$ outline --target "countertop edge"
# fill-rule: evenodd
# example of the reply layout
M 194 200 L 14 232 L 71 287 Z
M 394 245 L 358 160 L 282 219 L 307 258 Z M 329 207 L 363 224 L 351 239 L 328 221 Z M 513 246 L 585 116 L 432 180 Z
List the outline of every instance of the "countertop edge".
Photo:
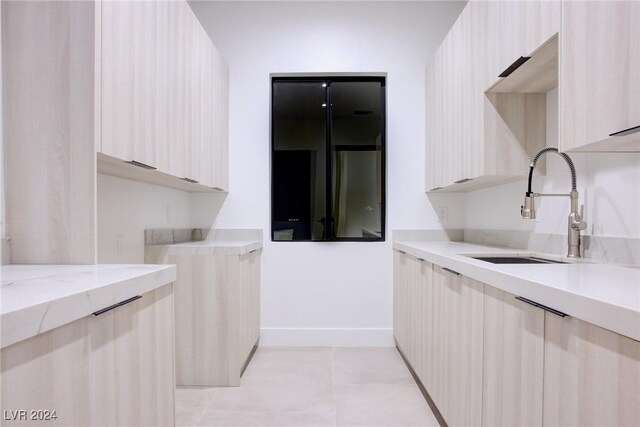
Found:
M 141 272 L 133 270 L 130 277 L 121 278 L 101 286 L 95 287 L 65 295 L 43 302 L 0 314 L 0 348 L 4 348 L 65 325 L 92 314 L 97 311 L 138 295 L 144 294 L 175 282 L 177 275 L 176 265 L 156 265 L 154 270 Z M 126 267 L 135 267 L 138 265 L 132 264 Z M 149 265 L 139 265 L 149 269 Z
M 640 342 L 640 312 L 602 300 L 562 289 L 542 283 L 513 276 L 509 274 L 484 267 L 464 260 L 414 246 L 422 242 L 409 242 L 397 241 L 392 244 L 393 249 L 405 252 L 413 256 L 421 258 L 434 264 L 454 270 L 463 275 L 514 295 L 530 299 L 576 318 L 635 340 Z M 524 250 L 489 248 L 494 253 L 506 253 L 529 252 Z
M 145 246 L 145 255 L 155 257 L 167 255 L 185 254 L 204 255 L 243 255 L 263 248 L 263 241 L 255 240 L 257 241 L 247 241 L 240 244 L 227 244 L 223 241 L 212 241 L 190 242 L 166 244 L 154 245 L 149 245 Z

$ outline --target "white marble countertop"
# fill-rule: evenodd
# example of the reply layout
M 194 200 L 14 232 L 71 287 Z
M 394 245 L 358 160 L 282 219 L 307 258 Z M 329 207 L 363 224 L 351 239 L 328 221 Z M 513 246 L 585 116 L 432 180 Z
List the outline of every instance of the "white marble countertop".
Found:
M 0 270 L 1 274 L 0 301 L 0 348 L 5 347 L 76 320 L 129 298 L 140 295 L 176 281 L 176 267 L 172 265 L 104 265 L 3 265 Z
M 203 240 L 201 241 L 152 245 L 147 245 L 145 250 L 146 254 L 155 258 L 161 255 L 178 255 L 183 254 L 206 255 L 240 255 L 252 252 L 263 247 L 262 241 L 258 240 Z
M 427 241 L 398 241 L 393 243 L 393 248 L 453 270 L 471 278 L 518 296 L 526 298 L 590 323 L 597 325 L 636 340 L 640 340 L 640 269 L 584 260 L 567 264 L 495 264 L 471 258 L 465 255 L 518 254 L 534 254 L 525 250 L 502 249 L 459 242 Z M 535 254 L 548 258 L 559 258 L 543 254 Z

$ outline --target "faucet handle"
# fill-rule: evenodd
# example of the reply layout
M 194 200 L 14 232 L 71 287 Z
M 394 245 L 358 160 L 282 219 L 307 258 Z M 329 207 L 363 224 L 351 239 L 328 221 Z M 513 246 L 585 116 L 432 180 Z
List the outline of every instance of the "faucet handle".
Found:
M 587 227 L 587 222 L 583 220 L 584 210 L 584 206 L 583 203 L 580 207 L 580 213 L 575 216 L 572 222 L 571 227 L 574 229 L 579 230 L 581 231 L 586 229 Z

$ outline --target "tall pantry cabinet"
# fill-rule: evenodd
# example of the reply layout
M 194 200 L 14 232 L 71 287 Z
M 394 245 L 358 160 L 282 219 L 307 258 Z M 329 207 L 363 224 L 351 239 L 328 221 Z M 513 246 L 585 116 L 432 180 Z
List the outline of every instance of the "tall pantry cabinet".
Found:
M 192 192 L 228 191 L 228 70 L 219 53 L 186 2 L 179 0 L 140 2 L 2 2 L 2 15 L 4 176 L 6 192 L 6 234 L 11 238 L 13 263 L 91 264 L 96 262 L 96 172 L 104 173 Z

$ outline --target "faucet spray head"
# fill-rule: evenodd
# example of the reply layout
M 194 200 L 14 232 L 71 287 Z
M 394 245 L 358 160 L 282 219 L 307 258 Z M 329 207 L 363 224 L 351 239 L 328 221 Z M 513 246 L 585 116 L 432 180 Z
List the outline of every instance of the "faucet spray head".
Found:
M 523 219 L 535 219 L 536 217 L 534 201 L 534 197 L 529 194 L 531 193 L 526 193 L 524 201 L 524 205 L 521 206 L 521 215 Z

